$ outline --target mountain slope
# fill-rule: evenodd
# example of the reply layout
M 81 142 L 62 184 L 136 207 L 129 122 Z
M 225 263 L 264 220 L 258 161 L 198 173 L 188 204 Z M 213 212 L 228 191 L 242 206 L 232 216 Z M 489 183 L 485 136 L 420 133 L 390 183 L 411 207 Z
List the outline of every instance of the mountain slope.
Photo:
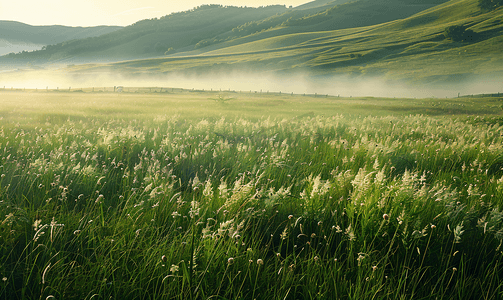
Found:
M 189 11 L 169 15 L 159 19 L 143 20 L 116 32 L 98 37 L 79 40 L 53 45 L 42 51 L 15 56 L 9 58 L 25 63 L 59 62 L 74 63 L 97 61 L 113 61 L 169 55 L 196 54 L 231 45 L 235 45 L 279 35 L 350 28 L 373 25 L 406 17 L 447 0 L 357 0 L 337 0 L 333 1 L 317 0 L 291 10 L 281 6 L 271 6 L 259 8 L 227 7 L 216 5 L 204 5 Z
M 230 42 L 221 44 L 227 46 L 197 55 L 140 60 L 104 65 L 76 66 L 70 70 L 77 73 L 99 72 L 111 70 L 128 74 L 151 74 L 171 72 L 179 72 L 200 74 L 208 71 L 219 72 L 228 72 L 234 70 L 246 71 L 305 72 L 317 75 L 350 74 L 354 76 L 383 76 L 389 79 L 405 79 L 410 81 L 431 82 L 441 83 L 446 81 L 462 79 L 476 74 L 480 75 L 503 74 L 503 57 L 500 52 L 503 47 L 503 9 L 487 12 L 481 11 L 477 5 L 477 0 L 453 0 L 429 9 L 405 19 L 393 21 L 377 25 L 340 30 L 278 35 L 274 36 L 274 31 L 281 31 L 281 28 L 269 30 L 271 37 L 235 44 Z M 453 25 L 466 25 L 476 33 L 476 39 L 470 42 L 454 42 L 443 37 L 445 28 Z
M 70 61 L 73 63 L 83 61 L 115 61 L 119 60 L 164 55 L 165 52 L 174 52 L 189 46 L 192 50 L 197 42 L 207 37 L 225 32 L 245 22 L 269 17 L 287 10 L 284 6 L 271 6 L 259 8 L 252 8 L 224 7 L 220 5 L 203 5 L 192 10 L 168 15 L 159 19 L 151 19 L 143 20 L 112 33 L 106 34 L 102 36 L 70 41 L 48 46 L 44 50 L 8 57 L 7 60 L 34 63 Z
M 51 26 L 34 26 L 14 21 L 0 21 L 0 55 L 12 52 L 16 52 L 26 50 L 33 50 L 31 45 L 37 48 L 46 45 L 55 44 L 70 40 L 81 39 L 98 36 L 116 31 L 123 27 L 117 26 L 74 27 L 62 26 L 57 25 Z

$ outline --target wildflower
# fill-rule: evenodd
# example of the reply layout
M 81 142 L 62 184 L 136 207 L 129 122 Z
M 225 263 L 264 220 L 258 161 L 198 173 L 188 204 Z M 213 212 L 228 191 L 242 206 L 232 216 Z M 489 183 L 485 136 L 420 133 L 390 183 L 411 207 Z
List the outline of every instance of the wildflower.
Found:
M 162 261 L 165 262 L 167 261 L 167 259 L 166 255 L 163 255 L 161 258 Z
M 198 202 L 194 200 L 195 201 L 191 201 L 191 207 L 189 213 L 190 217 L 193 218 L 199 215 L 200 207 Z
M 294 216 L 293 215 L 289 215 L 288 218 L 288 219 L 292 219 Z
M 280 235 L 280 238 L 283 240 L 287 239 L 289 234 L 288 230 L 288 226 L 287 228 L 286 226 Z
M 351 223 L 346 229 L 345 233 L 348 237 L 350 241 L 354 241 L 356 238 L 356 236 L 351 226 Z
M 262 259 L 257 259 L 257 264 L 259 265 L 263 265 L 264 263 Z
M 377 270 L 379 268 L 377 266 L 373 266 L 372 269 L 373 272 Z
M 210 198 L 213 197 L 213 192 L 212 188 L 211 181 L 208 179 L 205 184 L 205 186 L 203 191 L 203 195 Z
M 106 178 L 104 177 L 106 176 L 103 176 L 99 178 L 96 184 L 97 185 L 101 185 L 101 181 Z
M 231 257 L 227 259 L 229 260 L 227 261 L 229 265 L 233 264 L 234 262 L 234 258 Z
M 177 265 L 172 264 L 170 268 L 170 272 L 173 273 L 175 273 L 179 271 L 179 266 Z
M 96 200 L 95 203 L 101 203 L 101 201 L 104 197 L 101 193 Z
M 366 254 L 364 253 L 358 253 L 358 259 L 357 257 L 358 266 L 360 266 L 363 261 L 366 257 Z
M 389 215 L 387 214 L 383 214 L 383 218 L 384 220 L 388 220 L 389 219 Z
M 452 272 L 454 272 L 458 271 L 457 270 L 456 266 L 455 268 L 454 266 L 452 270 L 454 271 Z
M 34 229 L 34 230 L 38 230 L 39 227 L 41 223 L 41 221 L 42 220 L 39 219 L 35 220 L 35 221 L 33 225 Z
M 431 224 L 431 229 L 433 229 L 437 227 L 433 224 Z
M 454 237 L 455 243 L 460 243 L 461 241 L 461 236 L 464 232 L 463 227 L 463 222 L 460 223 L 462 224 L 458 224 L 454 230 Z

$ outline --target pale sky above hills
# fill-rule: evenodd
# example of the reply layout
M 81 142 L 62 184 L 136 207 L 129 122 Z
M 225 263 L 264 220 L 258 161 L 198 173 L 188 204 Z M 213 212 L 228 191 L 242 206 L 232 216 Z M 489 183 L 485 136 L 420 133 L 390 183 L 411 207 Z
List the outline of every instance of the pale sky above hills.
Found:
M 55 25 L 78 26 L 117 25 L 126 26 L 142 19 L 160 17 L 175 12 L 188 10 L 202 4 L 215 4 L 256 7 L 276 4 L 298 6 L 311 0 L 182 0 L 144 0 L 140 1 L 134 0 L 12 0 L 8 1 L 0 0 L 0 20 L 8 20 L 17 21 L 33 25 Z

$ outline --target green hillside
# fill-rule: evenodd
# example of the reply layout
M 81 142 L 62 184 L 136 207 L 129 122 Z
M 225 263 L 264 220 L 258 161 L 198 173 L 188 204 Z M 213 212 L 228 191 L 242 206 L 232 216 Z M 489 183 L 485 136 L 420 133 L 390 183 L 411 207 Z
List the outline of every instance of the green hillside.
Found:
M 121 26 L 104 26 L 82 27 L 73 27 L 56 25 L 48 26 L 34 26 L 14 21 L 0 21 L 0 39 L 7 40 L 13 42 L 19 42 L 37 44 L 56 44 L 65 41 L 75 39 L 81 39 L 98 36 L 105 34 L 110 33 L 122 28 Z
M 69 41 L 47 46 L 44 50 L 2 57 L 5 62 L 34 63 L 68 62 L 111 61 L 148 57 L 163 56 L 166 52 L 172 53 L 188 47 L 191 51 L 197 42 L 208 37 L 228 31 L 241 24 L 252 20 L 263 19 L 288 10 L 283 6 L 278 5 L 258 8 L 237 7 L 216 5 L 203 5 L 188 11 L 174 13 L 158 19 L 148 19 L 139 21 L 116 32 L 94 37 Z
M 29 45 L 35 45 L 38 49 L 45 45 L 50 45 L 60 43 L 71 40 L 75 40 L 98 36 L 116 31 L 123 27 L 117 26 L 104 26 L 82 27 L 73 27 L 56 25 L 52 26 L 34 26 L 14 21 L 0 21 L 0 55 L 7 54 L 11 52 L 20 52 L 33 49 Z
M 476 0 L 453 0 L 423 11 L 408 18 L 371 26 L 339 30 L 286 34 L 279 34 L 285 27 L 271 29 L 261 34 L 263 38 L 247 42 L 247 37 L 223 43 L 220 48 L 197 55 L 182 56 L 129 61 L 106 65 L 94 65 L 78 66 L 72 69 L 73 72 L 88 72 L 108 70 L 120 71 L 132 74 L 159 73 L 174 72 L 199 73 L 210 70 L 214 71 L 245 70 L 285 72 L 306 72 L 317 75 L 349 74 L 353 76 L 383 76 L 389 79 L 404 79 L 410 81 L 433 82 L 442 82 L 466 78 L 472 75 L 485 75 L 503 74 L 503 58 L 501 54 L 503 43 L 503 10 L 481 11 Z M 444 33 L 446 27 L 455 25 L 464 25 L 475 32 L 476 37 L 473 41 L 457 42 L 445 38 Z
M 240 44 L 273 36 L 282 36 L 287 34 L 323 31 L 374 25 L 406 17 L 447 0 L 428 0 L 419 2 L 415 0 L 358 0 L 354 1 L 346 0 L 316 0 L 295 8 L 288 8 L 278 5 L 256 8 L 210 5 L 203 5 L 192 10 L 173 14 L 157 19 L 143 20 L 116 32 L 96 37 L 70 41 L 48 46 L 42 51 L 12 55 L 2 59 L 8 63 L 26 63 L 45 64 L 53 62 L 60 63 L 76 63 L 100 61 L 117 61 L 129 59 L 149 58 L 170 55 L 198 54 L 233 44 Z
M 68 67 L 67 71 L 77 74 L 110 71 L 127 75 L 162 74 L 176 72 L 188 74 L 227 73 L 233 71 L 248 72 L 259 71 L 308 74 L 316 76 L 343 75 L 353 77 L 369 76 L 383 78 L 392 81 L 399 79 L 409 82 L 424 82 L 441 84 L 453 81 L 459 82 L 474 75 L 495 77 L 503 74 L 503 58 L 501 54 L 503 43 L 503 9 L 483 10 L 479 7 L 479 0 L 453 0 L 446 2 L 439 0 L 422 1 L 414 0 L 358 0 L 349 2 L 339 1 L 316 1 L 308 9 L 290 8 L 275 6 L 256 8 L 225 7 L 217 5 L 207 5 L 185 12 L 170 15 L 157 20 L 143 20 L 116 32 L 99 37 L 73 41 L 48 47 L 43 51 L 3 57 L 4 61 L 19 61 L 23 63 L 37 61 L 70 62 L 93 61 L 93 64 L 79 64 Z M 459 40 L 445 37 L 445 30 L 451 26 L 462 26 L 467 32 L 471 32 L 470 39 Z M 419 12 L 405 18 L 397 18 L 407 10 L 411 12 L 420 8 Z M 345 25 L 349 18 L 355 22 L 350 29 Z M 97 57 L 103 61 L 124 60 L 114 63 L 99 63 Z M 370 19 L 377 24 L 363 26 Z M 396 7 L 386 13 L 383 7 Z M 246 18 L 259 21 L 245 22 Z M 338 16 L 347 16 L 340 20 Z M 360 11 L 360 18 L 355 17 Z

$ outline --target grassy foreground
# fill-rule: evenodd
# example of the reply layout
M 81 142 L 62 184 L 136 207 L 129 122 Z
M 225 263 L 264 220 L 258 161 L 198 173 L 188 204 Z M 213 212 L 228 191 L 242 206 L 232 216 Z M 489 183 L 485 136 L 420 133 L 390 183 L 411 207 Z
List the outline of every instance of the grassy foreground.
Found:
M 0 299 L 427 299 L 501 299 L 503 295 L 503 122 L 501 98 L 422 99 L 347 99 L 331 97 L 247 93 L 193 92 L 173 90 L 143 93 L 136 88 L 136 93 L 17 91 L 0 91 Z

